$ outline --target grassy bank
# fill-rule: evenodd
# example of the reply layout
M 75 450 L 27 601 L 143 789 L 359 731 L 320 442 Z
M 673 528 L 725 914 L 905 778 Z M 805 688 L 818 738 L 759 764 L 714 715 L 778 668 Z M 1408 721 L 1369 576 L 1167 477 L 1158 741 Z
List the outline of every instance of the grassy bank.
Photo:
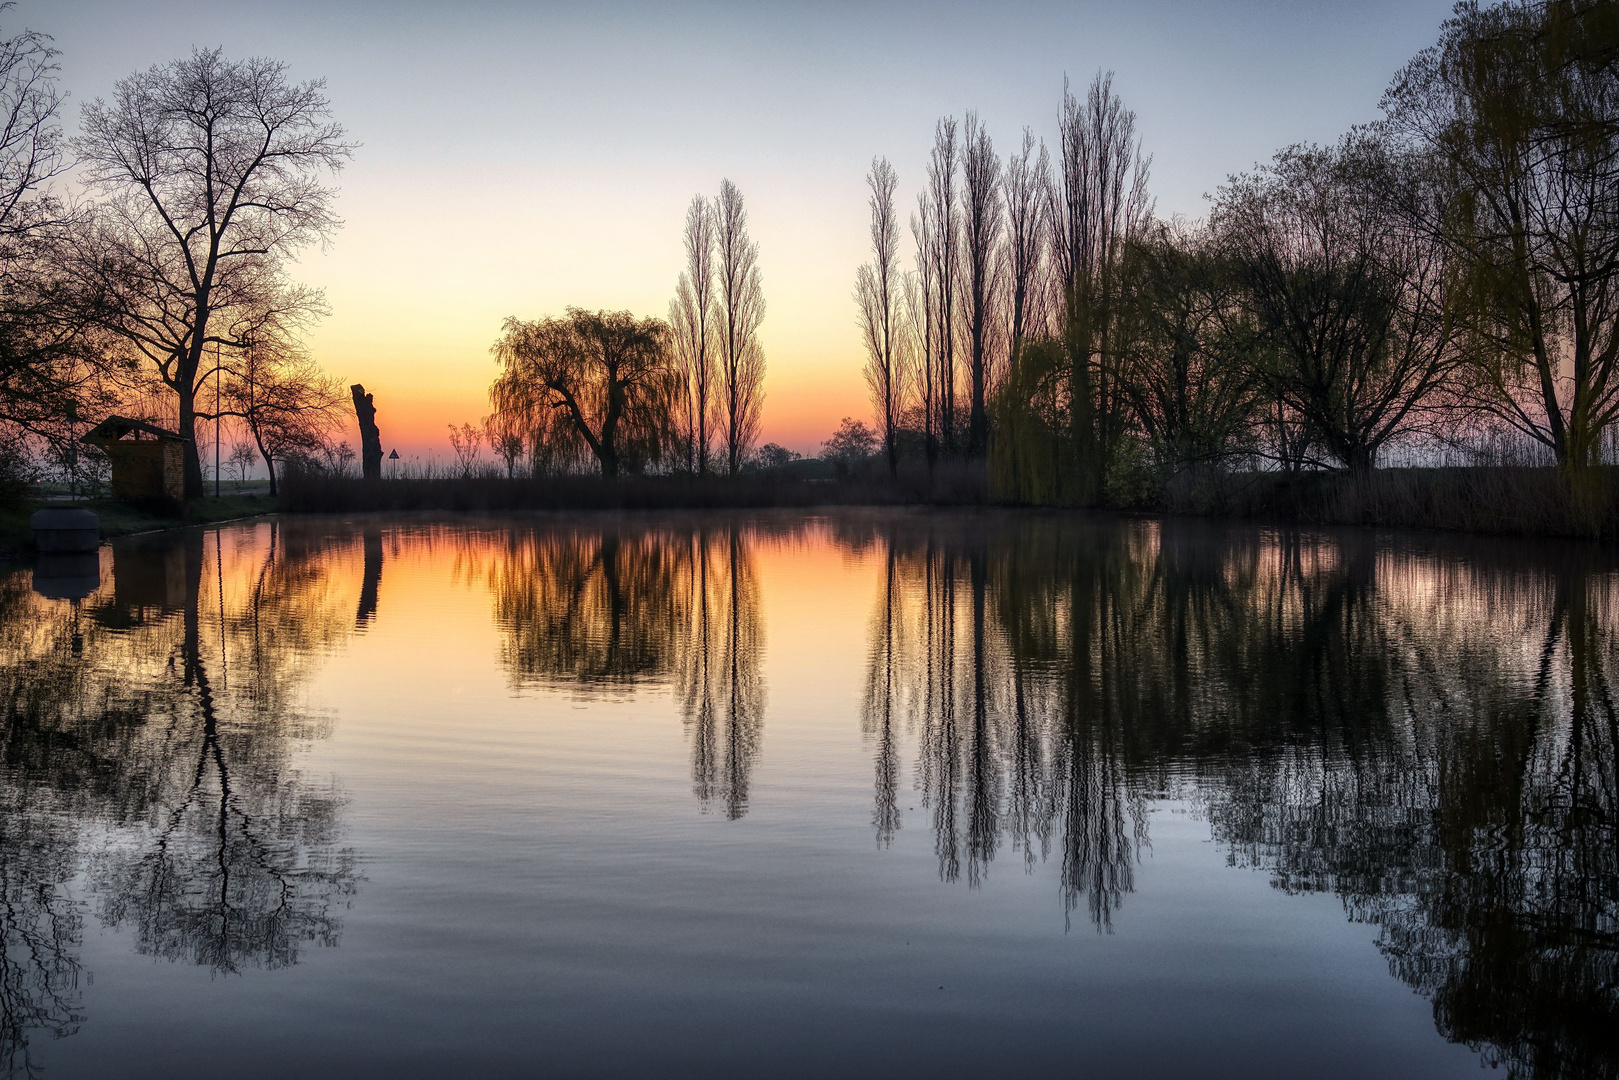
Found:
M 1252 518 L 1319 525 L 1355 525 L 1420 528 L 1500 535 L 1619 538 L 1619 468 L 1594 468 L 1581 490 L 1571 493 L 1553 468 L 1505 466 L 1379 469 L 1363 479 L 1344 473 L 1314 472 L 1289 476 L 1277 473 L 1219 474 L 1186 474 L 1171 483 L 1163 498 L 1163 509 L 1172 514 Z
M 192 524 L 203 524 L 269 513 L 276 509 L 275 502 L 269 495 L 244 493 L 202 498 L 191 503 L 184 514 L 177 515 L 103 498 L 74 501 L 55 501 L 8 510 L 0 511 L 0 560 L 30 557 L 34 546 L 28 523 L 31 514 L 42 506 L 53 508 L 83 508 L 98 514 L 102 539 Z
M 666 476 L 642 476 L 607 480 L 595 475 L 530 478 L 396 479 L 368 482 L 347 477 L 291 476 L 282 484 L 279 509 L 294 513 L 451 511 L 456 512 L 769 508 L 786 508 L 834 505 L 979 505 L 989 502 L 983 469 L 954 465 L 937 469 L 932 476 L 921 470 L 903 472 L 899 478 L 869 476 L 823 481 L 751 473 L 737 478 Z

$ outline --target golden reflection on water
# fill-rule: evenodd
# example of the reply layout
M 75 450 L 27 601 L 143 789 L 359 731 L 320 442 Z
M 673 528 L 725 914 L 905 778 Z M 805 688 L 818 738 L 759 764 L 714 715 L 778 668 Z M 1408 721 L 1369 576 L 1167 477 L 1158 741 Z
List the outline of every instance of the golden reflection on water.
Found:
M 338 779 L 308 775 L 299 762 L 342 718 L 308 705 L 309 687 L 331 654 L 404 620 L 428 627 L 367 659 L 371 681 L 464 667 L 485 653 L 513 695 L 562 697 L 585 707 L 666 693 L 683 734 L 694 811 L 740 822 L 759 801 L 773 709 L 803 707 L 852 646 L 789 614 L 852 598 L 866 609 L 858 715 L 825 720 L 865 746 L 871 775 L 870 836 L 884 848 L 906 829 L 927 830 L 941 881 L 982 888 L 997 859 L 1029 872 L 1055 863 L 1064 914 L 1105 933 L 1128 915 L 1156 799 L 1192 804 L 1233 865 L 1263 869 L 1282 891 L 1335 893 L 1351 916 L 1375 926 L 1392 972 L 1432 1001 L 1438 1031 L 1523 1075 L 1612 1075 L 1617 1064 L 1607 1031 L 1619 1003 L 1619 856 L 1616 852 L 1615 561 L 1601 549 L 1013 515 L 845 514 L 821 516 L 655 516 L 443 522 L 299 520 L 132 539 L 105 547 L 81 602 L 46 599 L 49 577 L 0 576 L 0 676 L 7 704 L 0 829 L 0 1052 L 22 1061 L 29 1031 L 72 1032 L 82 1021 L 77 958 L 86 918 L 69 885 L 81 875 L 100 923 L 130 933 L 138 951 L 223 972 L 292 966 L 311 945 L 335 946 L 364 882 L 346 835 L 347 798 Z M 427 708 L 396 719 L 450 739 L 449 714 Z M 479 601 L 459 606 L 439 602 L 447 583 Z

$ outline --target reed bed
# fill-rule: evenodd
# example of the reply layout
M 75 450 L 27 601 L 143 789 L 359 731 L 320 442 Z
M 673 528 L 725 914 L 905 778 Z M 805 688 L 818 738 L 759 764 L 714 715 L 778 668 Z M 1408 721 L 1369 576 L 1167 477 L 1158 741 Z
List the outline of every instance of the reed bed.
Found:
M 1606 466 L 1594 469 L 1572 489 L 1552 467 L 1499 465 L 1487 466 L 1382 468 L 1364 477 L 1329 472 L 1279 473 L 1184 474 L 1165 488 L 1162 509 L 1174 514 L 1255 518 L 1305 523 L 1419 528 L 1501 535 L 1619 538 L 1619 468 Z
M 585 475 L 508 478 L 484 474 L 459 477 L 412 477 L 374 481 L 328 474 L 291 474 L 282 481 L 278 508 L 295 513 L 408 512 L 430 511 L 467 512 L 768 508 L 785 508 L 836 505 L 981 505 L 990 502 L 984 470 L 965 465 L 940 467 L 931 476 L 925 471 L 902 471 L 898 478 L 865 474 L 839 479 L 821 480 L 757 473 L 735 477 L 637 476 L 614 479 Z
M 1175 516 L 1228 517 L 1307 524 L 1418 528 L 1483 534 L 1619 539 L 1619 467 L 1594 468 L 1578 490 L 1571 490 L 1553 467 L 1489 465 L 1384 468 L 1364 477 L 1324 471 L 1294 473 L 1266 472 L 1187 471 L 1172 479 L 1156 502 L 1136 508 Z M 509 478 L 490 474 L 413 476 L 375 481 L 327 473 L 292 473 L 283 480 L 277 508 L 290 513 L 447 512 L 789 508 L 832 506 L 983 506 L 1012 504 L 992 496 L 983 467 L 951 462 L 932 470 L 903 468 L 897 479 L 875 470 L 831 480 L 758 472 L 734 478 L 663 475 L 606 479 L 588 474 Z

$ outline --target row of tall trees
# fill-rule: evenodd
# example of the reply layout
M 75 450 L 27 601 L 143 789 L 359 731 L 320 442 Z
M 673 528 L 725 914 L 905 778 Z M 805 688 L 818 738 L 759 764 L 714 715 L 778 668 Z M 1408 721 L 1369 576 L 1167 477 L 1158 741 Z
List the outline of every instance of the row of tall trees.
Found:
M 674 330 L 675 360 L 680 383 L 677 418 L 685 469 L 700 475 L 715 469 L 710 459 L 717 437 L 725 473 L 736 475 L 758 435 L 763 403 L 764 358 L 758 335 L 765 308 L 757 245 L 748 234 L 746 209 L 739 189 L 727 178 L 713 200 L 695 195 L 688 209 L 684 234 L 685 261 L 669 311 L 669 321 Z
M 1098 74 L 1082 97 L 1064 86 L 1054 153 L 1027 128 L 1017 149 L 1002 161 L 977 117 L 940 120 L 911 223 L 914 266 L 900 268 L 895 169 L 879 158 L 870 172 L 872 260 L 857 273 L 856 297 L 877 424 L 893 471 L 906 444 L 932 464 L 943 454 L 987 461 L 1002 493 L 1037 501 L 1086 503 L 1137 498 L 1191 468 L 1372 470 L 1393 446 L 1475 450 L 1486 438 L 1556 462 L 1573 485 L 1601 459 L 1605 435 L 1619 414 L 1619 257 L 1619 5 L 1610 0 L 1556 0 L 1489 7 L 1460 4 L 1435 43 L 1398 74 L 1382 102 L 1384 118 L 1327 146 L 1297 145 L 1219 187 L 1202 222 L 1159 218 L 1147 193 L 1150 161 L 1108 74 Z
M 1070 322 L 1076 351 L 1090 358 L 1073 369 L 1070 391 L 1087 416 L 1097 407 L 1104 427 L 1114 422 L 1121 394 L 1114 372 L 1103 362 L 1115 315 L 1109 289 L 1120 251 L 1135 227 L 1149 216 L 1145 187 L 1148 166 L 1133 135 L 1134 117 L 1112 92 L 1110 76 L 1098 76 L 1083 104 L 1065 87 L 1060 130 L 1060 157 L 1055 169 L 1048 148 L 1025 128 L 1019 149 L 1003 162 L 978 114 L 940 120 L 909 229 L 914 245 L 914 269 L 900 269 L 896 171 L 886 158 L 875 159 L 869 176 L 873 260 L 857 272 L 856 300 L 868 355 L 867 376 L 890 469 L 895 471 L 904 434 L 915 434 L 930 467 L 941 455 L 983 459 L 989 452 L 993 398 L 1006 380 L 1011 358 L 1027 345 L 1058 336 L 1058 328 Z
M 208 49 L 120 80 L 111 98 L 85 103 L 77 139 L 63 138 L 56 52 L 42 32 L 26 31 L 0 42 L 0 420 L 12 445 L 23 439 L 69 441 L 75 423 L 144 402 L 189 442 L 185 459 L 187 496 L 203 493 L 197 424 L 231 417 L 245 427 L 265 460 L 323 443 L 341 402 L 335 381 L 322 374 L 300 343 L 304 330 L 325 311 L 321 293 L 293 282 L 287 262 L 300 251 L 327 240 L 338 225 L 329 178 L 353 153 L 318 81 L 295 82 L 281 62 L 260 58 L 235 61 Z M 59 181 L 71 167 L 82 182 L 83 198 L 71 198 Z
M 569 308 L 565 318 L 508 319 L 492 350 L 502 369 L 491 388 L 490 437 L 511 473 L 526 447 L 535 473 L 572 471 L 595 466 L 605 477 L 657 468 L 691 473 L 736 475 L 748 462 L 758 435 L 764 397 L 765 360 L 758 332 L 766 310 L 756 242 L 749 235 L 746 206 L 739 188 L 727 178 L 716 197 L 694 196 L 686 214 L 683 236 L 686 265 L 680 274 L 667 321 L 614 312 Z

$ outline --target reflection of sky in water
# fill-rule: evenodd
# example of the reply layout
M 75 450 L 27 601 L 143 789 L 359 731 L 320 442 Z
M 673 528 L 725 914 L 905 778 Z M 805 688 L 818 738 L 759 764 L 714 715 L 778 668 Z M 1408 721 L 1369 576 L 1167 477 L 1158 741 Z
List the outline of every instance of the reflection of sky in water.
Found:
M 6 940 L 1 1040 L 53 1076 L 105 1071 L 443 1075 L 462 1072 L 981 1074 L 1079 1066 L 1097 1075 L 1473 1075 L 1480 1058 L 1550 1075 L 1610 1072 L 1615 896 L 1612 569 L 1593 549 L 1026 517 L 846 513 L 822 517 L 578 517 L 434 524 L 317 518 L 130 539 L 102 551 L 99 588 L 78 603 L 79 657 L 70 602 L 38 597 L 26 572 L 0 579 L 0 669 L 9 703 L 0 848 Z

